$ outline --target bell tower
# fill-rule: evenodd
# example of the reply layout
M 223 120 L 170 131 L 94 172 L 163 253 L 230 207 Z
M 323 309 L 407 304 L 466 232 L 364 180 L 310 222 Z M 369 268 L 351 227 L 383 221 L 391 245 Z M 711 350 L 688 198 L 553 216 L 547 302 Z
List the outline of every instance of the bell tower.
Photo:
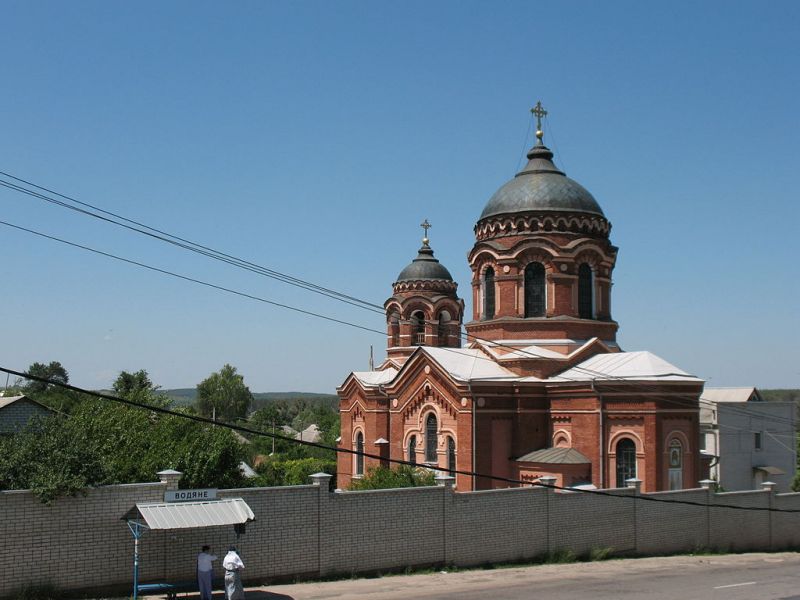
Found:
M 435 258 L 427 232 L 433 226 L 426 220 L 420 225 L 425 233 L 417 257 L 401 271 L 393 286 L 393 294 L 384 304 L 387 321 L 387 358 L 403 361 L 420 345 L 440 347 L 461 347 L 460 331 L 463 318 L 464 302 L 456 295 L 457 286 L 448 270 Z

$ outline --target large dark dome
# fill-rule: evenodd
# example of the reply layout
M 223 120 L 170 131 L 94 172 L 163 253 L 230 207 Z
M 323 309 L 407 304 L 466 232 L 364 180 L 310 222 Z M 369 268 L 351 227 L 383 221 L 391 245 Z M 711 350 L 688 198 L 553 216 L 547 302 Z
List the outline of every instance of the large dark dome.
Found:
M 398 274 L 397 282 L 405 281 L 424 280 L 440 280 L 453 281 L 452 277 L 448 270 L 433 256 L 433 251 L 426 242 L 418 251 L 418 256 Z
M 553 155 L 551 151 L 539 142 L 528 154 L 529 161 L 525 168 L 496 192 L 485 206 L 479 220 L 489 217 L 504 214 L 546 211 L 573 212 L 590 213 L 604 217 L 604 213 L 597 202 L 588 190 L 556 168 L 552 161 Z

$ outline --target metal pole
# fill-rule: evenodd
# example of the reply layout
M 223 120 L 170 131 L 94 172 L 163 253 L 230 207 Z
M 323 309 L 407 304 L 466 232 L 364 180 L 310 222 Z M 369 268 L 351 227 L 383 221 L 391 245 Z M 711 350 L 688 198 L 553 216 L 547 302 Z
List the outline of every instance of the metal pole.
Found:
M 133 585 L 133 600 L 137 600 L 138 596 L 138 583 L 139 561 L 139 536 L 137 531 L 134 535 L 135 542 L 134 545 L 134 562 Z

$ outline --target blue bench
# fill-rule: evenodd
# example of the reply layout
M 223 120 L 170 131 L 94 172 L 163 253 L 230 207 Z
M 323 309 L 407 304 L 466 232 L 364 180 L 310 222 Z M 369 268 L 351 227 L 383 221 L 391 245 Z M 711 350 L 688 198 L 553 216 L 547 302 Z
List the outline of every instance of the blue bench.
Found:
M 166 594 L 168 600 L 177 600 L 177 593 L 190 593 L 198 591 L 198 586 L 196 581 L 184 581 L 186 582 L 171 583 L 161 582 L 142 584 L 138 584 L 137 589 L 138 593 L 143 595 Z M 217 590 L 224 589 L 223 583 L 221 579 L 215 578 L 213 583 L 212 588 Z
M 177 591 L 175 585 L 166 583 L 149 583 L 147 584 L 139 584 L 137 587 L 138 594 L 147 595 L 166 593 L 168 599 L 171 600 L 175 599 Z

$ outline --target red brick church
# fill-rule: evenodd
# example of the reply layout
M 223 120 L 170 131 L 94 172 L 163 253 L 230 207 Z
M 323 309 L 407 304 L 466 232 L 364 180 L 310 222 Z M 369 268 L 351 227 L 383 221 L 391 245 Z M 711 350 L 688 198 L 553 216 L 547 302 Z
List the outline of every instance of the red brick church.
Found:
M 593 195 L 555 166 L 552 153 L 543 143 L 541 104 L 537 104 L 537 144 L 528 152 L 529 163 L 488 200 L 475 225 L 475 243 L 467 257 L 472 271 L 472 319 L 465 324 L 466 336 L 461 335 L 464 307 L 450 272 L 435 258 L 426 233 L 416 258 L 399 273 L 386 304 L 387 358 L 376 370 L 351 373 L 340 387 L 341 446 L 381 456 L 383 460 L 342 453 L 338 456 L 338 485 L 343 488 L 370 468 L 391 458 L 532 483 L 541 476 L 555 476 L 557 486 L 624 487 L 626 479 L 639 478 L 644 492 L 695 487 L 700 477 L 698 403 L 704 382 L 647 351 L 624 352 L 615 341 L 618 325 L 611 315 L 612 278 L 618 249 L 610 241 L 611 224 Z M 519 485 L 485 477 L 456 474 L 457 490 L 479 490 Z

